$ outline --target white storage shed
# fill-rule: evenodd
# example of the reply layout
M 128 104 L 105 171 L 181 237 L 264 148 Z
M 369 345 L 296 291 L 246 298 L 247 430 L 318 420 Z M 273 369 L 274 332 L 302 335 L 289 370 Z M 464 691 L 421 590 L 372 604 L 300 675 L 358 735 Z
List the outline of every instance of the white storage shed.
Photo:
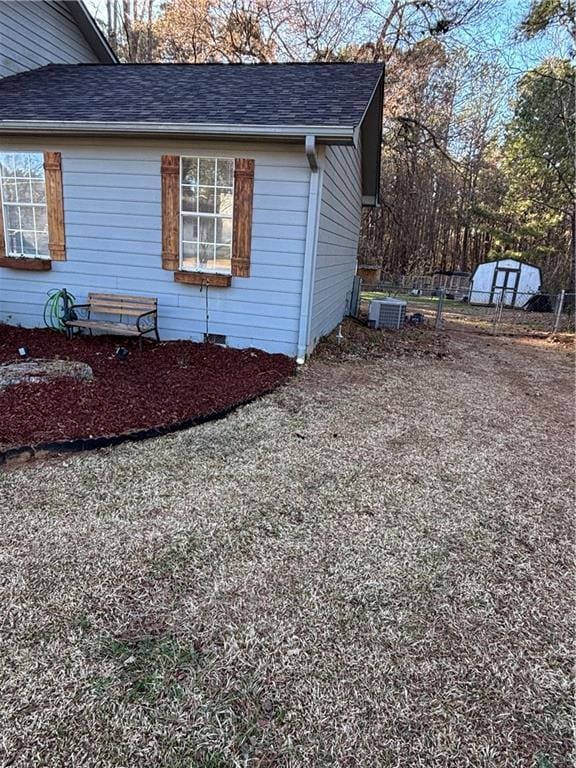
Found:
M 502 259 L 495 261 L 479 264 L 470 279 L 469 300 L 470 304 L 483 305 L 496 304 L 502 295 L 504 306 L 522 308 L 533 295 L 541 291 L 541 275 L 540 268 L 514 259 Z

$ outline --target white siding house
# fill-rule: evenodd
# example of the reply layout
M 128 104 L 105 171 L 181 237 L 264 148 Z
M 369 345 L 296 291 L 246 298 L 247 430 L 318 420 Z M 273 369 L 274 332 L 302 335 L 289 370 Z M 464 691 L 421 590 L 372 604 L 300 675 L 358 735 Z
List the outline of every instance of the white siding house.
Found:
M 341 320 L 347 308 L 356 268 L 356 262 L 362 210 L 361 164 L 361 152 L 356 147 L 327 147 L 323 165 L 323 173 L 315 267 L 310 337 L 310 346 L 314 346 L 320 338 L 330 332 Z
M 190 338 L 201 342 L 205 332 L 226 335 L 229 346 L 256 347 L 295 356 L 298 342 L 298 325 L 303 277 L 310 170 L 303 152 L 289 146 L 238 145 L 146 140 L 141 141 L 70 139 L 59 141 L 9 139 L 2 142 L 3 149 L 61 151 L 67 260 L 53 263 L 50 271 L 31 272 L 0 269 L 0 321 L 32 327 L 39 325 L 49 289 L 66 287 L 79 301 L 90 291 L 156 296 L 159 301 L 159 331 L 162 339 Z M 161 192 L 160 157 L 166 152 L 184 155 L 208 155 L 253 157 L 255 161 L 254 205 L 250 278 L 235 281 L 226 289 L 177 284 L 172 274 L 161 267 Z M 278 239 L 282 239 L 282 251 L 278 249 Z
M 66 288 L 81 303 L 90 291 L 157 297 L 160 338 L 204 340 L 207 334 L 223 336 L 230 347 L 254 347 L 303 359 L 342 320 L 355 274 L 362 204 L 377 205 L 383 70 L 377 65 L 120 65 L 113 67 L 59 64 L 0 80 L 0 188 L 4 223 L 0 230 L 0 321 L 31 327 L 42 325 L 44 305 L 51 290 Z M 53 28 L 55 50 L 61 41 L 62 58 L 83 55 L 81 40 L 87 38 L 79 25 L 75 44 L 73 20 L 61 3 L 8 3 L 5 12 L 26 20 L 33 32 L 46 35 L 49 16 L 61 16 L 61 28 Z M 14 201 L 14 188 L 42 190 L 41 168 L 48 155 L 57 168 L 61 195 L 57 195 L 63 226 L 57 236 L 53 230 L 53 193 L 31 213 L 29 197 Z M 208 157 L 217 169 L 248 167 L 250 200 L 239 201 L 240 188 L 219 189 L 218 170 L 209 189 L 199 177 Z M 10 54 L 11 66 L 34 68 L 45 62 L 29 57 L 24 42 Z M 177 177 L 180 212 L 168 209 L 166 184 Z M 203 209 L 207 191 L 218 200 L 230 199 L 222 209 L 218 201 Z M 88 64 L 103 53 L 94 45 L 82 59 Z M 196 163 L 198 179 L 188 179 L 188 161 Z M 35 168 L 25 185 L 18 167 Z M 213 261 L 201 260 L 202 248 L 214 256 Z M 177 232 L 178 244 L 170 247 L 172 231 Z M 242 252 L 240 231 L 248 234 Z

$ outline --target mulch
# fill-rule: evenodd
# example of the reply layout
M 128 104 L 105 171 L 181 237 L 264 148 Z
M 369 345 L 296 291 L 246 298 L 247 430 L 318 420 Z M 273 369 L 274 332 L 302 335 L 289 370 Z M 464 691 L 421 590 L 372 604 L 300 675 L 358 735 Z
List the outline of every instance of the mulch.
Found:
M 26 329 L 0 324 L 0 363 L 18 360 L 18 347 L 27 346 L 32 358 L 73 360 L 90 364 L 94 374 L 93 382 L 63 378 L 35 384 L 21 383 L 0 391 L 0 448 L 76 439 L 103 437 L 207 418 L 247 402 L 274 389 L 294 373 L 296 363 L 286 356 L 269 354 L 255 349 L 235 349 L 188 341 L 146 342 L 140 351 L 137 340 L 113 336 L 77 337 L 69 341 L 61 334 L 48 329 Z M 128 358 L 120 361 L 115 355 L 118 345 L 129 350 Z

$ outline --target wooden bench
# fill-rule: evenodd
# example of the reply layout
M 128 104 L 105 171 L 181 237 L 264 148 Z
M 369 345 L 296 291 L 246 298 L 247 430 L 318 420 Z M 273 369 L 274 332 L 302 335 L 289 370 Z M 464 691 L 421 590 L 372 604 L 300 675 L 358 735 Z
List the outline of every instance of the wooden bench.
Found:
M 140 336 L 140 345 L 144 335 L 152 332 L 160 342 L 157 326 L 157 298 L 114 294 L 88 293 L 88 303 L 72 305 L 67 308 L 64 321 L 68 337 L 72 338 L 73 328 L 88 329 L 91 335 L 93 330 L 97 330 L 129 336 Z M 114 320 L 97 318 L 93 315 L 116 316 Z

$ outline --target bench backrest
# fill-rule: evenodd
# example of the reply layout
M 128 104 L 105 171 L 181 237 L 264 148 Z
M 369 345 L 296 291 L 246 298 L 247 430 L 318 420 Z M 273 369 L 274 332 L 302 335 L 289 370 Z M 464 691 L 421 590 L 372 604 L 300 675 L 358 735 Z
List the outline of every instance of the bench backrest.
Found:
M 91 312 L 125 315 L 138 316 L 146 312 L 157 310 L 157 298 L 151 297 L 134 296 L 115 294 L 88 293 L 88 301 Z

